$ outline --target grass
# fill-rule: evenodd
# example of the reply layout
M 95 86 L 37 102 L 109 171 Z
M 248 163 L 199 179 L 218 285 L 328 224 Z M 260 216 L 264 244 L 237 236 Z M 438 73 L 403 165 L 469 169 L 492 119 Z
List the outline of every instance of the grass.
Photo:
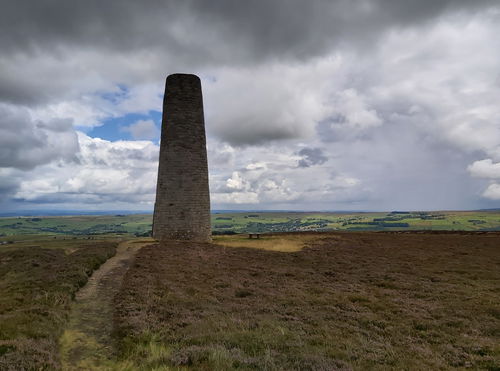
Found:
M 252 249 L 204 244 L 175 243 L 146 247 L 139 252 L 134 265 L 127 273 L 121 292 L 116 298 L 115 324 L 121 347 L 119 364 L 138 370 L 190 368 L 204 370 L 247 369 L 287 370 L 359 369 L 443 369 L 466 368 L 497 370 L 500 366 L 500 253 L 500 234 L 446 233 L 364 233 L 324 233 L 316 243 L 308 235 L 292 234 L 261 241 L 245 241 L 268 246 L 272 241 L 306 239 L 307 247 L 288 253 L 257 248 Z M 236 237 L 224 241 L 229 244 L 242 242 Z
M 320 237 L 314 234 L 304 235 L 298 235 L 293 239 L 288 236 L 284 236 L 279 234 L 263 234 L 258 238 L 249 239 L 248 235 L 237 235 L 215 236 L 213 239 L 213 243 L 221 246 L 232 247 L 253 248 L 271 251 L 288 252 L 295 252 L 299 251 L 313 241 L 318 239 Z
M 70 244 L 49 248 L 43 247 L 53 242 L 42 239 L 30 241 L 26 246 L 22 243 L 0 247 L 0 319 L 0 370 L 41 369 L 53 369 L 59 367 L 58 340 L 66 321 L 71 301 L 76 291 L 85 284 L 88 278 L 97 267 L 114 254 L 116 243 L 99 241 L 74 241 Z

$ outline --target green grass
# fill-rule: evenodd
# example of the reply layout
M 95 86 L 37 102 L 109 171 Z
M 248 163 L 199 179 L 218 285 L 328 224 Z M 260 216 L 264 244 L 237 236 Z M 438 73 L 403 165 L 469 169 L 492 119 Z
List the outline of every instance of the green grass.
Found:
M 58 339 L 66 322 L 71 300 L 78 289 L 84 285 L 93 271 L 114 254 L 117 242 L 70 240 L 53 241 L 42 236 L 38 239 L 31 235 L 31 239 L 20 238 L 16 244 L 0 246 L 0 329 L 0 369 L 12 370 L 31 369 L 53 369 L 59 367 Z

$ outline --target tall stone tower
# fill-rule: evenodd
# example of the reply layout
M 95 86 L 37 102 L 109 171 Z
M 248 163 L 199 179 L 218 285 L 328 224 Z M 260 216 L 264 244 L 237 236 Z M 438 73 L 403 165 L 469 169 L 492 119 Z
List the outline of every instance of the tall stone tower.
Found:
M 200 79 L 196 75 L 186 74 L 174 74 L 167 77 L 164 99 L 158 176 L 156 198 L 153 221 L 153 237 L 159 240 L 187 240 L 199 242 L 211 242 L 210 211 L 210 206 L 206 144 L 202 95 Z

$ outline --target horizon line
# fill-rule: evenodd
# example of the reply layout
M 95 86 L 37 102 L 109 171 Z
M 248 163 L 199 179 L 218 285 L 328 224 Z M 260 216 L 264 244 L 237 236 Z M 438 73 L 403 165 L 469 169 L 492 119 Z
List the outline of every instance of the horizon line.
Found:
M 412 213 L 461 212 L 483 212 L 500 211 L 500 208 L 488 208 L 484 209 L 453 209 L 431 210 L 318 210 L 284 209 L 270 209 L 266 210 L 262 209 L 214 209 L 210 211 L 211 214 L 228 213 L 246 213 L 250 212 L 257 213 L 331 213 L 381 213 Z M 77 210 L 45 210 L 25 210 L 0 212 L 0 217 L 6 218 L 11 217 L 48 216 L 46 217 L 69 216 L 76 215 L 81 216 L 90 215 L 124 215 L 153 214 L 153 210 Z

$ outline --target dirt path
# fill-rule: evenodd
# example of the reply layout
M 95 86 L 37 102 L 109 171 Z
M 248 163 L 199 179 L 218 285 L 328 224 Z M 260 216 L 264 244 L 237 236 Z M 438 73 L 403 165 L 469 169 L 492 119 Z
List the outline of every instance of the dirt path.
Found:
M 66 370 L 84 370 L 105 368 L 113 356 L 113 346 L 111 336 L 113 328 L 113 299 L 119 290 L 124 275 L 133 261 L 136 254 L 141 247 L 151 244 L 154 240 L 146 239 L 122 242 L 118 247 L 116 255 L 108 260 L 92 275 L 87 283 L 77 294 L 71 311 L 68 325 L 60 340 L 62 368 Z

